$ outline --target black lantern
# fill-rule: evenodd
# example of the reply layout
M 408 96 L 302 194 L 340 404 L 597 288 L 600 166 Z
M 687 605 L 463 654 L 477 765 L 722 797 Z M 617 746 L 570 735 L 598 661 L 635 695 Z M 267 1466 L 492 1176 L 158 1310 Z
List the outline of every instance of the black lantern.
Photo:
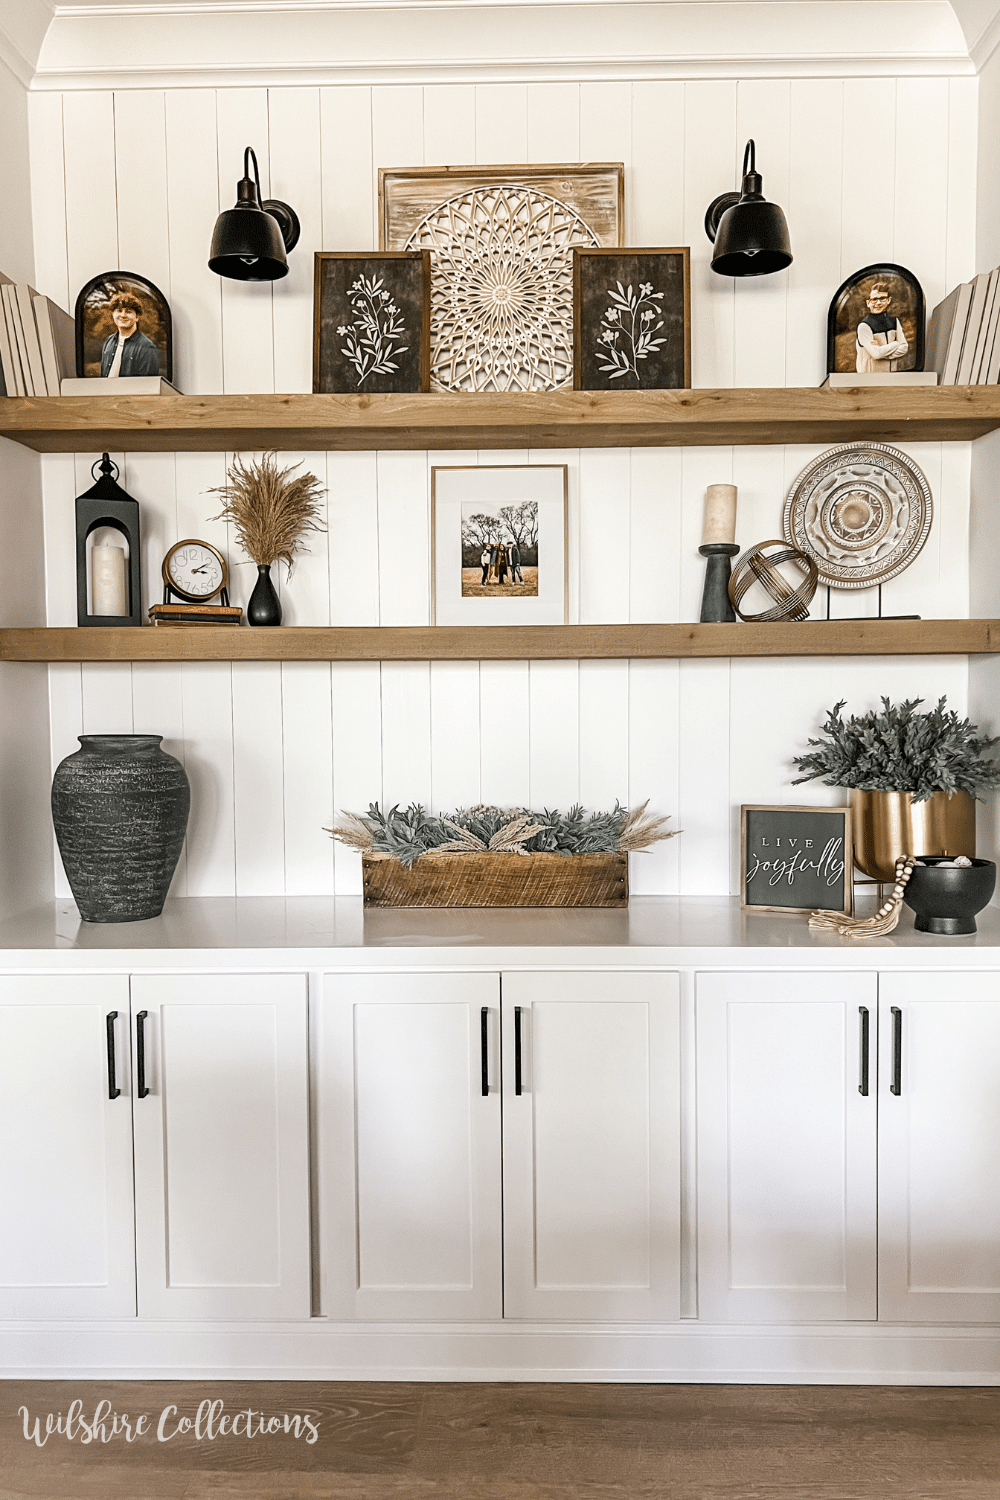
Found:
M 99 464 L 101 474 L 92 488 L 76 499 L 76 550 L 78 605 L 78 626 L 141 626 L 141 586 L 139 506 L 117 483 L 118 468 L 105 452 Z M 115 541 L 87 545 L 93 534 L 105 528 L 121 534 L 124 548 Z
M 779 206 L 765 201 L 762 194 L 762 178 L 755 168 L 755 144 L 751 138 L 745 148 L 741 194 L 731 192 L 718 196 L 708 208 L 705 218 L 706 233 L 715 246 L 711 268 L 719 274 L 737 277 L 748 277 L 770 274 L 787 268 L 793 260 L 785 216 Z
M 266 282 L 283 278 L 288 272 L 286 253 L 293 249 L 299 238 L 300 226 L 295 212 L 286 204 L 278 200 L 262 200 L 257 159 L 251 147 L 245 149 L 244 175 L 237 185 L 237 201 L 235 207 L 219 215 L 212 238 L 209 267 L 220 276 L 241 281 Z M 249 165 L 252 157 L 254 178 L 249 177 Z

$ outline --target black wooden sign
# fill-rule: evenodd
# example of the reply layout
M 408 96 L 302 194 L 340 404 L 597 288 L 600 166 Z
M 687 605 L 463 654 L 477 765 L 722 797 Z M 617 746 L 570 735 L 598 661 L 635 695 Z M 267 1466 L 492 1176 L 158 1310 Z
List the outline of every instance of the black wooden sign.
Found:
M 830 808 L 744 805 L 741 809 L 741 900 L 743 908 L 800 912 L 822 910 L 851 913 L 853 899 L 851 808 Z
M 427 251 L 408 252 L 319 252 L 315 253 L 313 392 L 354 395 L 426 391 L 429 387 L 430 287 L 430 257 Z

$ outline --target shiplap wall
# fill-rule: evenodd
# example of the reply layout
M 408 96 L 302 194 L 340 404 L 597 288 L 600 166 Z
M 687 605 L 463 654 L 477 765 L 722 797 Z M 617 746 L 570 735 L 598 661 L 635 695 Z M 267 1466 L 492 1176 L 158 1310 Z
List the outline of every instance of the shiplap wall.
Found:
M 310 390 L 312 251 L 376 246 L 376 169 L 419 164 L 624 160 L 629 243 L 692 246 L 693 383 L 697 386 L 818 385 L 824 370 L 826 305 L 843 276 L 876 258 L 900 261 L 920 276 L 930 306 L 974 270 L 976 80 L 884 79 L 515 84 L 40 93 L 29 100 L 37 286 L 67 307 L 90 276 L 114 266 L 145 273 L 168 294 L 174 316 L 175 378 L 186 393 Z M 482 800 L 538 806 L 642 801 L 672 815 L 684 836 L 632 862 L 636 893 L 724 893 L 737 886 L 739 802 L 833 801 L 833 790 L 791 787 L 789 761 L 837 697 L 865 707 L 881 694 L 948 697 L 964 710 L 968 675 L 964 659 L 693 662 L 109 665 L 50 669 L 53 764 L 71 750 L 80 731 L 157 731 L 186 764 L 195 792 L 188 841 L 173 891 L 192 895 L 357 892 L 359 863 L 324 834 L 336 808 L 420 800 L 438 810 Z M 478 462 L 565 461 L 570 475 L 571 620 L 695 620 L 704 566 L 697 553 L 705 484 L 730 480 L 740 485 L 739 542 L 780 535 L 782 498 L 817 449 L 797 447 L 478 454 Z M 476 461 L 476 455 L 404 453 L 300 455 L 328 486 L 328 529 L 280 589 L 288 624 L 422 624 L 428 621 L 429 471 L 434 464 Z M 936 499 L 935 526 L 919 560 L 883 592 L 886 613 L 968 614 L 969 445 L 913 445 Z M 143 507 L 146 603 L 156 597 L 162 552 L 175 538 L 200 534 L 236 555 L 207 490 L 223 481 L 227 455 L 118 455 L 125 485 Z M 271 288 L 220 281 L 206 269 L 207 246 L 218 209 L 231 206 L 246 143 L 256 147 L 265 193 L 291 202 L 304 227 L 287 279 Z M 796 259 L 788 274 L 736 284 L 711 274 L 702 218 L 709 200 L 734 185 L 745 139 L 754 135 L 766 194 L 787 210 Z M 75 622 L 72 504 L 96 455 L 43 459 L 48 623 Z M 835 593 L 834 615 L 876 613 L 874 596 Z M 236 567 L 236 598 L 245 603 L 253 570 Z

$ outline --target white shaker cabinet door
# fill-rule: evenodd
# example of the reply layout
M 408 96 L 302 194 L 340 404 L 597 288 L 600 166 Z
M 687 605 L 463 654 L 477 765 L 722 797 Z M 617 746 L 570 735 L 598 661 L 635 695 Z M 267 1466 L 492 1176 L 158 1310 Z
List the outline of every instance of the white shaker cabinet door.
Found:
M 136 1316 L 132 1178 L 132 1129 L 128 1058 L 128 981 L 124 976 L 15 976 L 0 980 L 0 1319 L 124 1318 Z
M 501 1317 L 501 1173 L 498 975 L 477 973 L 328 975 L 319 1016 L 316 1130 L 321 1234 L 321 1308 L 336 1319 L 409 1320 L 487 1320 Z
M 697 978 L 697 1035 L 698 1307 L 700 1319 L 713 1322 L 777 1322 L 876 1319 L 876 1051 L 877 981 L 874 973 L 811 973 L 700 974 Z M 868 1093 L 862 1093 L 865 1022 L 868 1030 Z
M 879 1214 L 879 1318 L 891 1322 L 998 1323 L 1000 1314 L 1000 973 L 939 971 L 880 975 Z
M 677 974 L 622 972 L 527 972 L 502 975 L 503 1016 L 505 1317 L 542 1320 L 667 1321 L 679 1317 L 679 983 Z
M 135 1085 L 134 1109 L 138 1299 L 140 1317 L 244 1320 L 308 1318 L 310 1311 L 307 982 L 303 974 L 172 974 L 131 978 Z M 141 1097 L 140 1046 L 143 1052 L 146 1095 Z

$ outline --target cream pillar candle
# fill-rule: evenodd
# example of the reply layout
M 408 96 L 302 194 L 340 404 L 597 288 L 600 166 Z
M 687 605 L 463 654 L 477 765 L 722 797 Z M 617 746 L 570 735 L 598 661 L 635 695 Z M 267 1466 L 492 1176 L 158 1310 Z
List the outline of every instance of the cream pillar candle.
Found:
M 108 544 L 93 546 L 91 553 L 91 614 L 95 616 L 110 616 L 123 617 L 129 614 L 127 598 L 126 554 L 124 548 Z
M 707 487 L 705 499 L 703 534 L 703 545 L 718 543 L 735 544 L 737 493 L 737 487 L 730 484 L 714 484 Z

